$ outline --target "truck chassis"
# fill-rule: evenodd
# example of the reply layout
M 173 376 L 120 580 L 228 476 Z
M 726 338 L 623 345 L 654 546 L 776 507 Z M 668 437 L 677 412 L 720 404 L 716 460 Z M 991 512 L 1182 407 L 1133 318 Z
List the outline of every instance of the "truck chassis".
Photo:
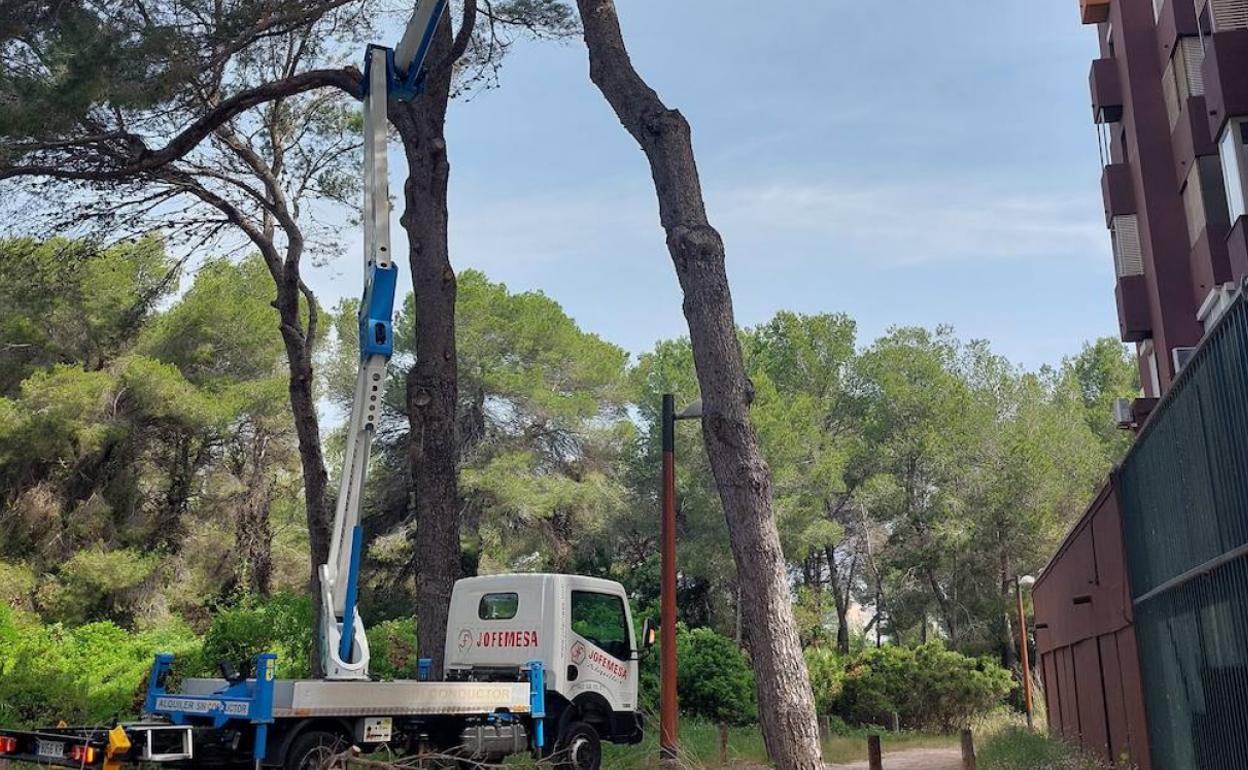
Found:
M 183 767 L 281 767 L 285 770 L 315 770 L 333 757 L 355 746 L 366 752 L 387 746 L 405 752 L 432 750 L 477 760 L 494 760 L 527 750 L 542 756 L 545 746 L 546 697 L 543 664 L 531 662 L 516 682 L 484 682 L 279 680 L 274 677 L 276 656 L 267 652 L 254 658 L 254 678 L 187 679 L 176 693 L 168 690 L 174 656 L 159 653 L 149 676 L 143 721 L 121 723 L 113 727 L 57 727 L 25 731 L 0 729 L 0 764 L 11 761 L 57 766 L 113 770 L 132 764 L 159 764 Z

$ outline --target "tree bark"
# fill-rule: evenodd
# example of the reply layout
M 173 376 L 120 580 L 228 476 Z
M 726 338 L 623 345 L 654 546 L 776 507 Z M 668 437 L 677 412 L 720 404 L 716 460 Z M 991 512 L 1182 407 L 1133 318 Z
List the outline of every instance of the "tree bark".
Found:
M 679 112 L 668 108 L 632 67 L 612 0 L 577 0 L 590 62 L 590 77 L 648 157 L 669 249 L 684 296 L 683 309 L 688 323 L 703 406 L 703 436 L 725 514 L 742 594 L 742 610 L 755 668 L 761 725 L 769 755 L 782 770 L 821 770 L 820 748 L 810 683 L 799 640 L 776 523 L 771 506 L 771 480 L 748 415 L 753 390 L 745 372 L 733 314 L 722 239 L 707 219 L 688 123 Z
M 408 168 L 402 224 L 409 239 L 409 261 L 415 294 L 416 360 L 407 376 L 406 401 L 410 428 L 409 449 L 414 499 L 413 570 L 416 575 L 418 654 L 432 659 L 435 676 L 442 676 L 445 636 L 452 587 L 460 572 L 460 557 L 456 441 L 456 408 L 458 396 L 458 374 L 455 329 L 456 277 L 449 260 L 447 191 L 450 171 L 444 130 L 451 83 L 451 66 L 437 66 L 427 76 L 425 93 L 412 102 L 390 101 L 389 114 L 403 143 Z M 437 62 L 448 58 L 453 48 L 449 21 L 445 18 L 437 30 L 429 60 Z
M 236 582 L 239 589 L 253 596 L 268 597 L 271 593 L 272 563 L 272 531 L 270 515 L 276 485 L 268 467 L 268 448 L 271 437 L 258 427 L 253 438 L 248 460 L 242 471 L 245 489 L 240 502 L 236 522 L 236 549 L 239 562 L 236 568 Z
M 825 546 L 829 572 L 830 586 L 836 610 L 838 622 L 836 643 L 838 651 L 848 655 L 850 644 L 848 621 L 848 615 L 853 578 L 852 574 L 844 577 L 840 575 L 836 559 L 835 547 L 831 545 Z

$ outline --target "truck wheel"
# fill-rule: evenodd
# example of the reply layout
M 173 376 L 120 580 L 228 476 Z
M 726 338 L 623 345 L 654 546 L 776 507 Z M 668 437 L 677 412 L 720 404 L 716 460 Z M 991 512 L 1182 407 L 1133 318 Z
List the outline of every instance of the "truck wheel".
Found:
M 347 764 L 345 755 L 350 745 L 338 734 L 326 731 L 312 730 L 297 737 L 288 751 L 284 765 L 284 770 L 346 770 Z
M 556 747 L 554 757 L 556 770 L 600 770 L 602 755 L 601 741 L 597 730 L 591 725 L 585 722 L 575 721 L 568 725 L 561 736 Z

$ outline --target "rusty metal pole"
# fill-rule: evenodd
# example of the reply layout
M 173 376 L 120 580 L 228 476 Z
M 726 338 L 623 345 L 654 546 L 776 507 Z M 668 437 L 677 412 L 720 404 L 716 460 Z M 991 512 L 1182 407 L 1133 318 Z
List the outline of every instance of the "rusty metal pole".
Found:
M 678 733 L 676 636 L 676 574 L 675 466 L 674 447 L 675 411 L 673 394 L 665 394 L 662 398 L 662 444 L 663 460 L 662 477 L 661 558 L 661 591 L 660 728 L 660 761 L 673 764 L 677 756 Z
M 1023 682 L 1024 700 L 1028 730 L 1033 728 L 1033 701 L 1026 620 L 1021 583 L 1016 576 L 1015 583 L 1019 624 L 1021 673 Z

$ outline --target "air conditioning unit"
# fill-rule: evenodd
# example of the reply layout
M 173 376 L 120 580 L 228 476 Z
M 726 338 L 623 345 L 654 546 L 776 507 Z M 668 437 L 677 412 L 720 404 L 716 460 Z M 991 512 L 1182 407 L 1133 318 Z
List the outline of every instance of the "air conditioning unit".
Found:
M 1174 372 L 1176 375 L 1183 370 L 1190 361 L 1198 348 L 1192 347 L 1177 347 L 1172 350 L 1172 356 L 1174 367 Z
M 1131 428 L 1135 423 L 1132 407 L 1132 403 L 1130 399 L 1122 398 L 1114 399 L 1113 406 L 1113 414 L 1116 425 L 1120 428 Z
M 1230 308 L 1238 294 L 1238 290 L 1235 284 L 1227 283 L 1212 289 L 1206 297 L 1197 312 L 1197 320 L 1203 324 L 1206 332 L 1212 329 L 1222 315 Z

